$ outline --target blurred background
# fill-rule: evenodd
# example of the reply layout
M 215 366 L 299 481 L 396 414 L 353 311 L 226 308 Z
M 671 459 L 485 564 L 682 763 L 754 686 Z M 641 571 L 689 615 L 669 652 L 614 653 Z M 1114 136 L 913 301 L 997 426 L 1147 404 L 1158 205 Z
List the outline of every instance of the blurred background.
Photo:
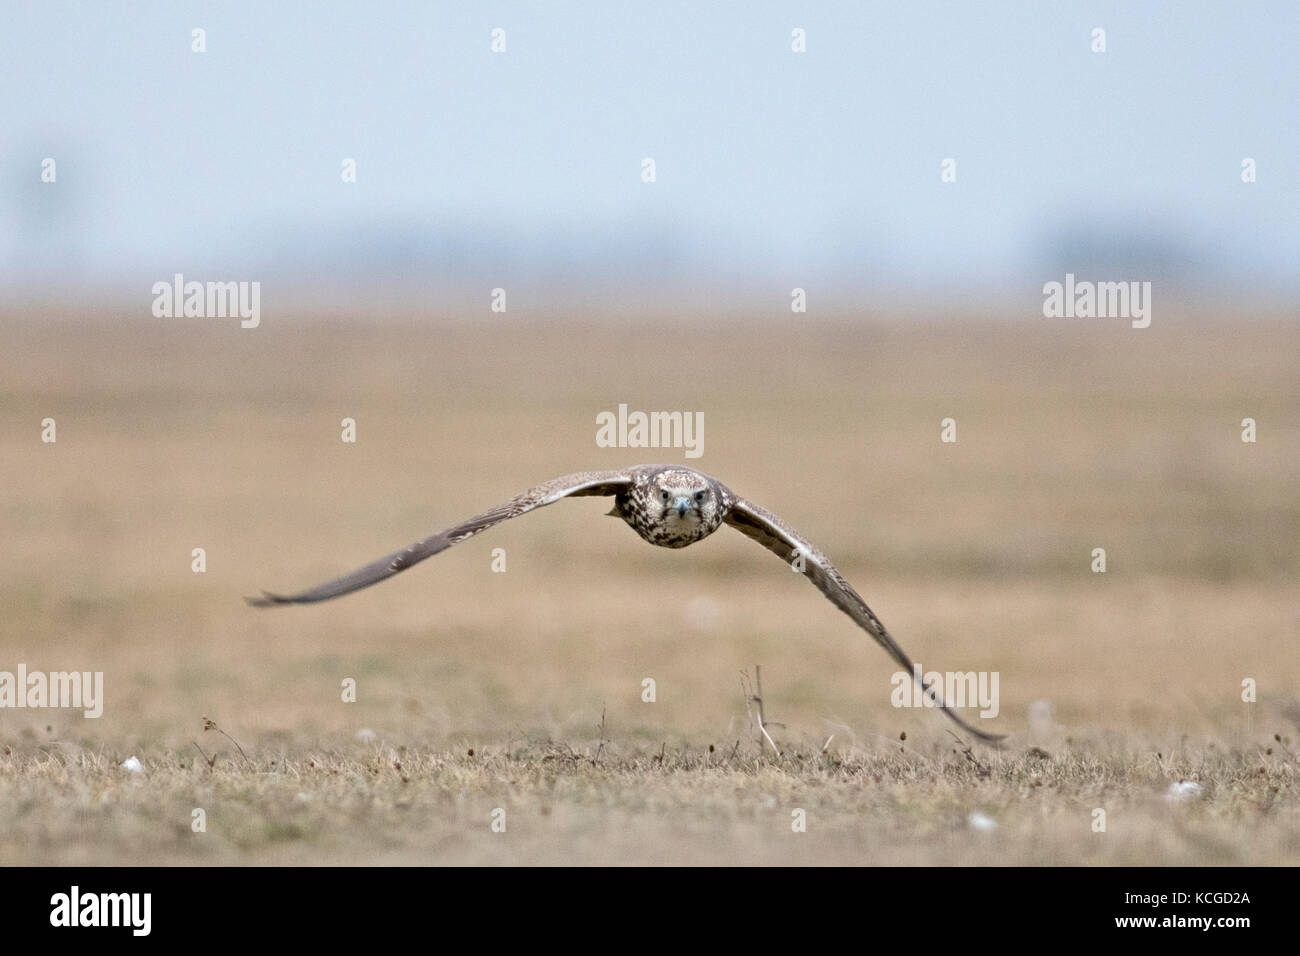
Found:
M 56 293 L 91 310 L 112 291 L 130 308 L 157 279 L 179 272 L 262 280 L 269 307 L 400 304 L 437 313 L 485 301 L 484 286 L 509 288 L 518 311 L 577 302 L 639 310 L 651 295 L 676 307 L 780 309 L 799 285 L 817 308 L 988 303 L 1036 316 L 1043 282 L 1069 271 L 1092 278 L 1160 280 L 1160 290 L 1264 299 L 1300 292 L 1300 130 L 1289 120 L 1300 97 L 1300 73 L 1292 62 L 1300 9 L 1288 2 L 1239 3 L 1228 16 L 1216 2 L 1072 3 L 730 5 L 470 4 L 385 3 L 364 14 L 353 4 L 53 3 L 10 3 L 0 41 L 4 148 L 0 161 L 0 292 L 42 300 Z M 43 158 L 57 159 L 57 188 L 40 181 Z M 1241 182 L 1242 159 L 1256 160 L 1257 182 Z M 341 183 L 341 162 L 356 160 L 356 183 Z M 956 160 L 956 182 L 941 183 L 941 161 Z M 641 161 L 655 159 L 656 183 L 641 182 Z M 192 52 L 192 29 L 205 30 L 206 53 Z M 794 29 L 805 30 L 807 53 L 792 52 Z M 1093 52 L 1093 29 L 1104 29 L 1105 53 Z M 506 51 L 491 52 L 498 27 Z
M 594 417 L 614 408 L 703 411 L 705 456 L 690 462 L 776 511 L 819 543 L 926 668 L 1000 670 L 1003 731 L 1024 732 L 1030 703 L 1049 698 L 1060 726 L 1244 732 L 1240 680 L 1255 677 L 1274 705 L 1297 690 L 1297 336 L 1300 7 L 1290 3 L 685 4 L 280 5 L 10 3 L 0 35 L 0 322 L 2 666 L 106 671 L 106 716 L 4 714 L 6 733 L 186 747 L 201 713 L 258 734 L 383 732 L 439 747 L 458 735 L 591 734 L 604 707 L 617 734 L 727 741 L 745 717 L 736 671 L 762 662 L 771 709 L 798 735 L 869 744 L 908 731 L 942 739 L 942 719 L 888 707 L 890 662 L 802 580 L 730 531 L 679 554 L 647 548 L 592 501 L 574 502 L 502 527 L 385 585 L 323 607 L 252 612 L 242 595 L 313 585 L 563 472 L 682 457 L 680 450 L 598 449 Z M 1153 282 L 1153 321 L 1044 319 L 1042 286 L 1070 272 L 1084 279 Z M 153 283 L 186 279 L 261 282 L 261 324 L 153 316 Z M 357 705 L 337 704 L 341 677 L 362 679 Z M 645 676 L 659 679 L 659 704 L 640 702 Z M 489 572 L 493 547 L 507 549 L 508 573 Z M 57 420 L 57 444 L 39 441 L 43 418 Z M 344 417 L 357 420 L 357 444 L 339 441 Z M 1095 547 L 1108 549 L 1108 573 L 1090 571 Z M 938 441 L 946 417 L 957 420 L 958 443 Z M 1240 441 L 1245 417 L 1258 420 L 1258 443 Z M 806 290 L 808 312 L 791 313 L 792 289 Z M 492 312 L 492 289 L 507 290 L 507 312 Z

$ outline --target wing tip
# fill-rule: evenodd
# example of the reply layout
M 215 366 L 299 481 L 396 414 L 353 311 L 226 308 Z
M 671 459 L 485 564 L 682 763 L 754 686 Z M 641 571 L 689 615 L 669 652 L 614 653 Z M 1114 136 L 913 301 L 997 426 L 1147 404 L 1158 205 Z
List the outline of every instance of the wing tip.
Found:
M 285 596 L 263 591 L 261 597 L 245 597 L 245 601 L 249 606 L 263 608 L 276 606 L 294 603 L 293 599 Z
M 946 706 L 942 708 L 957 724 L 960 728 L 979 740 L 983 743 L 993 745 L 999 745 L 1008 738 L 1008 734 L 993 733 L 979 730 L 962 720 L 953 713 L 951 709 Z M 949 728 L 949 734 L 957 735 Z

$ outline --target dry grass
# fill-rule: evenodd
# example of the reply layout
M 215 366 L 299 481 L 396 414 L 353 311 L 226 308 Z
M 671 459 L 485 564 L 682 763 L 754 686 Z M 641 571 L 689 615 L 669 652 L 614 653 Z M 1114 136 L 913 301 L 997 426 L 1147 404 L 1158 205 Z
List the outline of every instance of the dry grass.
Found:
M 1170 316 L 1143 332 L 1103 323 L 830 321 L 744 323 L 545 319 L 327 324 L 266 315 L 261 328 L 133 317 L 101 324 L 7 316 L 0 359 L 1 668 L 104 670 L 106 715 L 90 721 L 63 711 L 0 711 L 0 859 L 10 862 L 896 862 L 1297 863 L 1300 857 L 1292 715 L 1300 685 L 1294 581 L 1300 569 L 1300 386 L 1293 371 L 1300 333 L 1271 318 Z M 682 553 L 649 549 L 588 499 L 507 524 L 393 581 L 331 605 L 253 612 L 241 595 L 316 583 L 563 471 L 680 457 L 680 452 L 596 449 L 594 415 L 623 401 L 637 408 L 705 411 L 705 457 L 694 463 L 780 513 L 820 543 L 926 668 L 999 671 L 1005 751 L 976 750 L 988 775 L 957 751 L 938 714 L 891 708 L 888 659 L 816 593 L 741 536 L 726 531 Z M 747 722 L 737 671 L 758 661 L 785 758 L 761 757 Z M 247 767 L 229 742 L 211 770 L 191 744 L 214 750 L 204 713 L 241 741 L 255 765 Z M 1058 728 L 1031 736 L 1025 714 L 1034 700 L 1051 699 Z M 1170 804 L 1164 792 L 1180 778 L 1202 783 L 1199 799 Z M 1261 442 L 1242 445 L 1238 422 L 1257 418 Z M 944 416 L 958 419 L 958 445 L 937 441 Z M 359 444 L 338 441 L 342 417 L 358 419 Z M 42 417 L 58 419 L 58 444 L 38 442 Z M 1092 547 L 1108 549 L 1108 574 L 1087 570 Z M 808 833 L 790 833 L 791 808 L 808 810 Z M 191 548 L 207 549 L 208 573 L 190 573 Z M 1259 704 L 1239 701 L 1245 677 L 1259 681 Z M 494 547 L 507 549 L 508 573 L 489 572 Z M 506 808 L 507 834 L 490 833 L 489 813 Z M 208 810 L 207 833 L 190 832 L 192 808 Z M 998 822 L 987 834 L 966 825 L 976 811 Z M 339 700 L 344 677 L 358 680 L 357 703 Z M 1107 809 L 1108 833 L 1090 832 L 1095 807 Z M 116 766 L 134 752 L 146 771 L 130 776 Z M 642 678 L 657 680 L 658 702 L 641 702 Z M 731 328 L 747 328 L 753 344 L 738 351 Z
M 518 741 L 488 749 L 450 753 L 384 743 L 304 746 L 297 739 L 265 745 L 249 764 L 226 747 L 211 766 L 194 751 L 162 752 L 145 760 L 142 774 L 126 774 L 112 757 L 68 745 L 33 747 L 0 759 L 0 805 L 6 809 L 5 858 L 10 863 L 396 863 L 497 863 L 1007 864 L 1286 864 L 1300 856 L 1300 817 L 1296 812 L 1297 767 L 1295 758 L 1227 750 L 1212 743 L 1168 740 L 1168 752 L 1129 748 L 1131 741 L 1115 735 L 1074 742 L 1061 752 L 981 753 L 971 759 L 954 746 L 917 751 L 904 744 L 822 754 L 816 745 L 761 757 L 751 739 L 735 747 L 651 747 Z M 1197 781 L 1201 794 L 1179 802 L 1167 796 L 1171 780 Z M 795 809 L 805 811 L 806 832 L 791 829 Z M 1106 812 L 1106 832 L 1091 829 L 1098 807 Z M 991 831 L 971 825 L 973 813 L 994 821 Z M 192 829 L 195 807 L 205 813 L 205 832 Z M 497 811 L 504 811 L 505 832 L 491 829 Z

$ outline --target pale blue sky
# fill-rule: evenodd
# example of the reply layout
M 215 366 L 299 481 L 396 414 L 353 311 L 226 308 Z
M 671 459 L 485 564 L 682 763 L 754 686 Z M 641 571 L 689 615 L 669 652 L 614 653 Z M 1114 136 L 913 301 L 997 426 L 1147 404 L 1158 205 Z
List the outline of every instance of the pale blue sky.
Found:
M 43 3 L 5 3 L 1 33 L 0 295 L 25 285 L 145 282 L 179 271 L 206 278 L 329 275 L 333 281 L 402 282 L 416 275 L 456 281 L 618 281 L 930 286 L 964 281 L 996 289 L 1044 281 L 1068 267 L 1121 279 L 1169 275 L 1206 285 L 1298 292 L 1300 253 L 1300 4 L 1294 2 L 742 3 Z M 1244 186 L 1238 173 L 1243 156 L 1257 159 L 1259 182 Z M 57 159 L 57 185 L 39 183 L 42 157 Z M 342 158 L 357 158 L 358 183 L 340 183 Z M 791 28 L 807 29 L 808 53 L 790 52 Z M 640 182 L 640 160 L 655 157 L 659 182 Z M 1106 28 L 1108 52 L 1090 53 L 1090 30 Z M 942 158 L 957 159 L 958 182 L 940 183 Z M 207 53 L 190 52 L 192 27 L 207 29 Z M 490 53 L 491 28 L 506 29 L 507 53 Z

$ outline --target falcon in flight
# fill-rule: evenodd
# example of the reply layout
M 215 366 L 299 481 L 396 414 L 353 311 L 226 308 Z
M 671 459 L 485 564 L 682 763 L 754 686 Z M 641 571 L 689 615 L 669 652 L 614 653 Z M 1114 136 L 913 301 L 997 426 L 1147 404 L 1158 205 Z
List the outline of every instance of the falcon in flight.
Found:
M 310 603 L 332 599 L 378 583 L 497 524 L 568 497 L 613 496 L 615 504 L 609 514 L 623 519 L 643 540 L 660 547 L 683 548 L 710 535 L 725 522 L 802 571 L 831 602 L 871 636 L 910 674 L 918 673 L 910 659 L 863 600 L 818 548 L 772 513 L 739 496 L 712 477 L 691 468 L 668 465 L 643 465 L 621 470 L 573 473 L 554 479 L 520 493 L 506 503 L 315 588 L 287 596 L 264 592 L 263 597 L 246 599 L 255 607 Z M 958 726 L 984 741 L 1002 740 L 1002 736 L 979 731 L 958 717 L 928 684 L 921 687 Z

